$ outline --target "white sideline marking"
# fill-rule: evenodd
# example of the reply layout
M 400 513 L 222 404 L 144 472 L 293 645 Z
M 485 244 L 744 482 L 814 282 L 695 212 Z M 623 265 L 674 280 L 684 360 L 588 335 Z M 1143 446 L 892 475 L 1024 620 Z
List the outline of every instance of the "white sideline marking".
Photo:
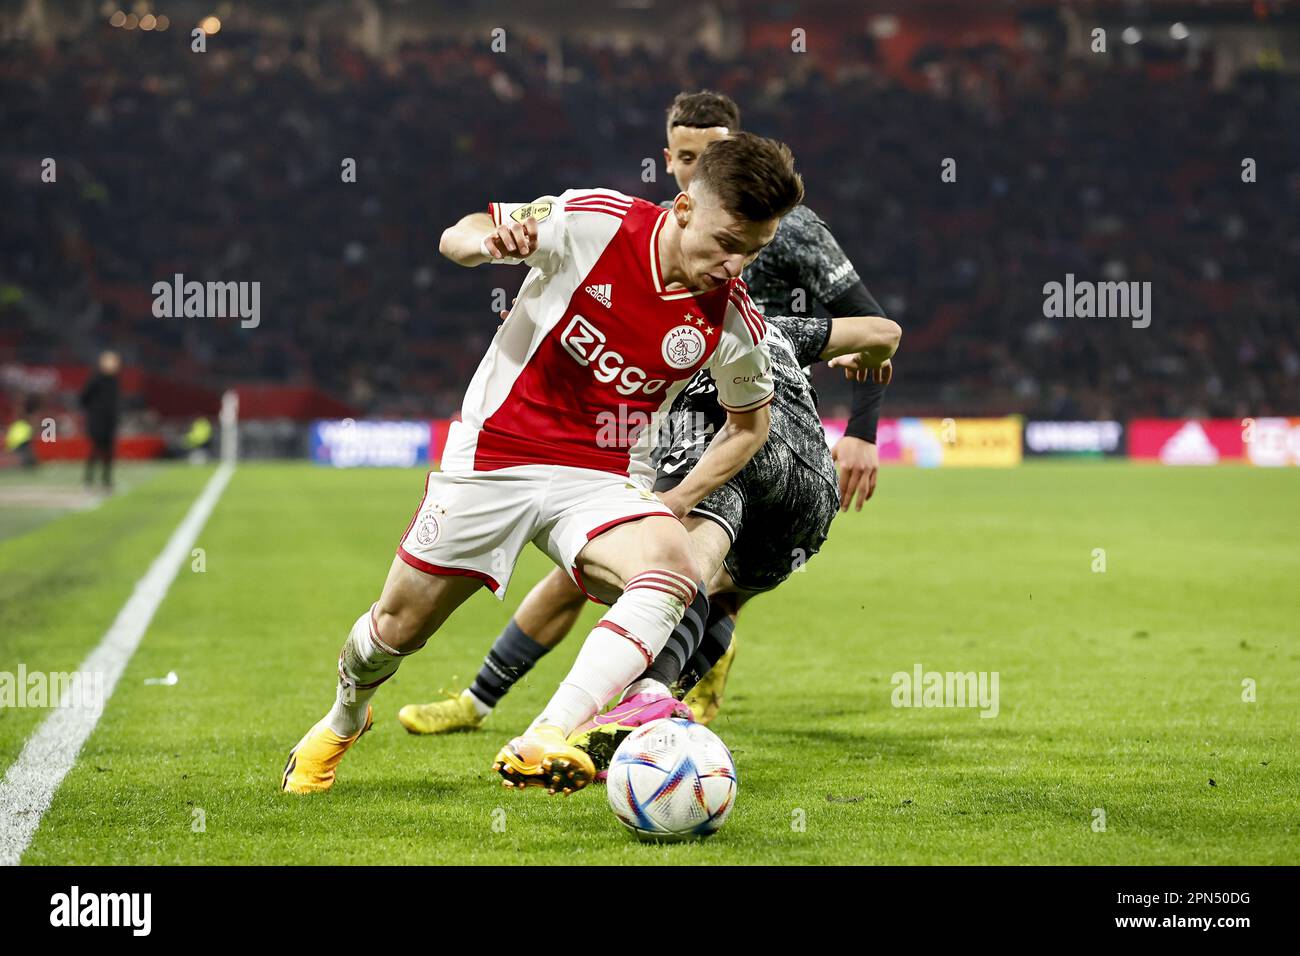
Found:
M 36 831 L 57 790 L 95 726 L 120 677 L 225 488 L 234 470 L 233 465 L 222 463 L 144 576 L 137 582 L 133 592 L 98 645 L 80 665 L 80 673 L 103 673 L 103 699 L 97 708 L 66 706 L 68 691 L 28 741 L 0 783 L 0 866 L 17 865 Z

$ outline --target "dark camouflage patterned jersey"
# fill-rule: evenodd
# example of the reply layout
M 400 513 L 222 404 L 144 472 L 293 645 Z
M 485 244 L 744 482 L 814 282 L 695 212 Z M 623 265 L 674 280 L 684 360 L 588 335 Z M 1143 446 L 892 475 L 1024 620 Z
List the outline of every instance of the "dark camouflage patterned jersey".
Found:
M 783 442 L 798 460 L 836 487 L 835 471 L 817 409 L 815 393 L 803 369 L 819 359 L 831 332 L 831 318 L 810 317 L 769 317 L 767 342 L 771 355 L 774 390 L 769 441 Z M 658 436 L 654 460 L 660 477 L 680 480 L 698 460 L 720 426 L 725 423 L 726 413 L 718 404 L 716 386 L 707 370 L 695 375 L 674 402 Z M 746 467 L 762 467 L 759 456 Z
M 769 318 L 767 340 L 771 355 L 774 387 L 769 438 L 739 473 L 704 498 L 692 511 L 721 525 L 733 542 L 724 562 L 734 584 L 747 591 L 759 592 L 775 588 L 821 549 L 839 507 L 839 494 L 834 466 L 817 413 L 815 396 L 803 369 L 823 353 L 832 326 L 830 318 Z M 694 465 L 726 416 L 717 403 L 713 379 L 707 374 L 696 376 L 674 403 L 659 439 L 656 490 L 665 491 L 680 482 Z
M 827 226 L 806 206 L 800 204 L 782 219 L 774 239 L 743 273 L 750 297 L 765 315 L 810 315 L 816 302 L 826 306 L 860 281 L 858 274 Z M 796 301 L 796 290 L 803 290 L 802 301 Z

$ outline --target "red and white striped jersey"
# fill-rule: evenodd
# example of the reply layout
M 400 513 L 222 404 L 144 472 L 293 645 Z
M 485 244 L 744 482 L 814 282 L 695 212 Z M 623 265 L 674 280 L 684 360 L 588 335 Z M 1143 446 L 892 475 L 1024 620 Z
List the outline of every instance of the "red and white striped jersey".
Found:
M 495 223 L 532 216 L 538 223 L 537 249 L 523 261 L 532 267 L 467 390 L 460 421 L 452 425 L 442 462 L 444 471 L 491 470 L 525 464 L 554 464 L 624 474 L 647 469 L 652 416 L 666 409 L 693 373 L 708 366 L 717 383 L 720 404 L 738 413 L 758 409 L 772 399 L 770 361 L 764 341 L 766 327 L 740 279 L 701 293 L 665 289 L 656 244 L 670 210 L 606 189 L 571 190 L 523 204 L 491 203 L 489 210 Z

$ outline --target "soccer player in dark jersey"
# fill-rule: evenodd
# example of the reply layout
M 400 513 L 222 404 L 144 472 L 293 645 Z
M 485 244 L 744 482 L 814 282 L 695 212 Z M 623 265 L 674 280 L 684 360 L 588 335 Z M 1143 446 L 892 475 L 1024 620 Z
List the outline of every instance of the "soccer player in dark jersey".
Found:
M 403 706 L 398 719 L 409 732 L 429 734 L 476 728 L 506 692 L 570 631 L 586 600 L 562 572 L 551 573 L 532 589 L 494 644 L 472 686 L 444 701 Z M 859 508 L 874 492 L 878 462 L 875 439 L 881 401 L 891 370 L 887 361 L 883 368 L 845 367 L 854 382 L 853 414 L 845 436 L 828 452 L 809 383 L 800 372 L 801 388 L 789 395 L 778 381 L 776 402 L 789 401 L 800 408 L 790 440 L 759 450 L 769 466 L 737 475 L 733 482 L 760 483 L 784 466 L 780 457 L 797 448 L 806 467 L 794 473 L 800 481 L 809 472 L 808 497 L 829 477 L 838 509 Z M 807 307 L 815 300 L 834 316 L 880 317 L 884 315 L 825 224 L 802 204 L 786 215 L 772 242 L 747 267 L 744 274 L 752 301 L 768 316 L 791 315 L 798 291 Z M 663 654 L 682 658 L 679 685 L 696 717 L 707 722 L 716 713 L 734 652 L 734 624 L 743 596 L 720 592 L 705 621 L 690 611 Z M 698 160 L 708 145 L 740 129 L 739 107 L 725 95 L 704 91 L 679 94 L 668 111 L 665 164 L 682 191 L 688 187 Z M 793 545 L 783 536 L 764 544 L 753 520 L 746 535 L 734 507 L 719 503 L 715 523 L 746 548 L 744 567 L 755 570 L 743 590 L 752 594 L 776 585 L 776 569 L 771 558 L 757 561 L 761 553 L 780 553 L 789 573 L 793 548 L 814 553 L 834 512 L 815 508 L 781 518 L 787 528 L 793 517 L 803 524 Z M 712 402 L 708 384 L 695 380 L 673 408 L 671 441 L 661 443 L 656 491 L 674 486 L 712 438 L 711 415 L 695 408 L 690 414 L 700 427 L 688 428 L 678 409 L 691 394 Z M 825 319 L 797 317 L 781 325 L 806 323 L 811 335 L 830 335 Z M 797 354 L 811 357 L 799 367 L 817 359 L 818 352 L 802 348 Z M 778 497 L 787 491 L 779 481 L 771 490 Z M 813 434 L 821 444 L 819 453 L 807 439 Z

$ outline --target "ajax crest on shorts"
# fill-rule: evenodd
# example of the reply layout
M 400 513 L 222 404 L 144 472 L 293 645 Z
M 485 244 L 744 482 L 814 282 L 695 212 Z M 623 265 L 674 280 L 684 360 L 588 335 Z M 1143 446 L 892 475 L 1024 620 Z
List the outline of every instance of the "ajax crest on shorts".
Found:
M 437 514 L 431 510 L 423 513 L 418 520 L 415 532 L 416 541 L 423 547 L 429 547 L 437 541 L 441 530 Z

